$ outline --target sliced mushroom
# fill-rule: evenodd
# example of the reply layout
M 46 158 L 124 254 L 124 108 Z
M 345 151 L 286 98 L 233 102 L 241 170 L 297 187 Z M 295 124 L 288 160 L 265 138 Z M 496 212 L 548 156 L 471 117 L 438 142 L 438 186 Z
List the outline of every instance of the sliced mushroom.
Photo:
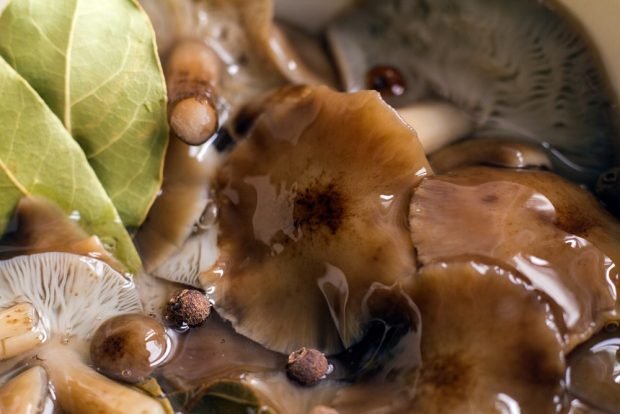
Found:
M 0 412 L 9 414 L 33 414 L 42 412 L 46 403 L 48 394 L 48 379 L 45 370 L 39 366 L 35 366 L 19 374 L 0 387 Z
M 343 94 L 331 91 L 325 87 L 292 87 L 279 92 L 281 100 L 269 100 L 256 120 L 247 138 L 236 147 L 219 171 L 217 179 L 217 197 L 220 214 L 220 257 L 211 270 L 201 275 L 202 286 L 213 297 L 215 309 L 241 333 L 271 349 L 288 353 L 305 346 L 330 354 L 354 343 L 362 337 L 367 319 L 364 313 L 364 299 L 373 285 L 392 285 L 410 280 L 415 268 L 413 248 L 406 234 L 406 212 L 411 190 L 429 170 L 423 151 L 414 134 L 374 92 Z
M 597 202 L 589 193 L 551 173 L 528 171 L 513 171 L 479 167 L 427 179 L 416 190 L 410 209 L 411 234 L 420 262 L 424 264 L 446 258 L 472 255 L 491 258 L 509 264 L 536 289 L 551 300 L 563 337 L 567 351 L 590 336 L 618 311 L 616 288 L 620 285 L 614 263 L 620 261 L 620 225 Z
M 410 389 L 413 394 L 412 404 L 406 412 L 442 414 L 451 413 L 482 413 L 515 412 L 512 407 L 519 407 L 519 413 L 554 413 L 562 387 L 564 368 L 562 348 L 557 334 L 551 326 L 545 304 L 538 299 L 535 294 L 516 280 L 514 275 L 500 267 L 479 262 L 456 262 L 428 265 L 423 268 L 412 290 L 412 297 L 420 310 L 423 328 L 422 343 L 422 363 L 415 380 L 410 379 Z
M 36 311 L 45 340 L 42 345 L 34 344 L 29 348 L 36 351 L 37 360 L 45 369 L 54 388 L 57 399 L 63 411 L 69 414 L 134 413 L 165 413 L 162 404 L 138 391 L 116 383 L 99 374 L 87 365 L 86 346 L 99 322 L 118 314 L 141 312 L 140 302 L 131 282 L 104 263 L 95 259 L 64 253 L 43 253 L 27 256 L 21 256 L 0 263 L 0 308 L 8 308 L 18 303 L 25 303 Z M 34 354 L 24 349 L 21 355 L 15 357 L 26 358 Z
M 436 174 L 442 174 L 457 169 L 477 165 L 484 165 L 518 169 L 534 168 L 543 169 L 551 169 L 551 163 L 548 156 L 542 147 L 525 142 L 505 139 L 481 138 L 467 140 L 450 145 L 437 151 L 430 155 L 429 160 L 433 169 Z
M 402 72 L 408 86 L 404 93 L 386 99 L 397 108 L 434 97 L 442 98 L 469 113 L 476 122 L 476 136 L 505 136 L 548 145 L 554 167 L 563 174 L 592 185 L 599 173 L 609 167 L 613 160 L 613 152 L 618 143 L 617 112 L 612 108 L 616 97 L 606 87 L 606 76 L 618 77 L 612 72 L 605 73 L 599 69 L 597 56 L 581 34 L 581 28 L 561 16 L 546 2 L 531 0 L 511 2 L 481 0 L 462 2 L 451 0 L 374 1 L 366 0 L 333 22 L 329 30 L 329 36 L 347 90 L 353 91 L 366 88 L 367 73 L 377 66 L 390 66 Z

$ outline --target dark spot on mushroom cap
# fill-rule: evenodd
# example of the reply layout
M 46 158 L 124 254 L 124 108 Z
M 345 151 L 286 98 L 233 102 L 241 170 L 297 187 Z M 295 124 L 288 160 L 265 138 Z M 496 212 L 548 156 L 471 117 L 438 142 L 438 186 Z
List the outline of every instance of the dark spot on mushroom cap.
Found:
M 460 353 L 437 355 L 431 359 L 423 362 L 423 369 L 421 375 L 421 379 L 423 386 L 420 390 L 421 394 L 425 392 L 425 388 L 430 388 L 434 392 L 438 393 L 437 399 L 448 401 L 452 399 L 459 401 L 465 399 L 474 387 L 475 377 L 472 373 L 472 368 L 470 363 L 466 362 L 464 354 Z
M 121 358 L 125 353 L 125 349 L 126 345 L 125 340 L 123 336 L 117 335 L 112 335 L 105 338 L 101 346 L 101 351 L 107 355 L 111 358 Z
M 333 182 L 323 187 L 313 187 L 304 189 L 301 193 L 297 193 L 294 202 L 293 216 L 294 224 L 297 229 L 306 229 L 312 232 L 316 232 L 323 226 L 328 228 L 334 235 L 341 225 L 345 214 L 345 202 L 342 193 L 338 191 L 337 187 Z

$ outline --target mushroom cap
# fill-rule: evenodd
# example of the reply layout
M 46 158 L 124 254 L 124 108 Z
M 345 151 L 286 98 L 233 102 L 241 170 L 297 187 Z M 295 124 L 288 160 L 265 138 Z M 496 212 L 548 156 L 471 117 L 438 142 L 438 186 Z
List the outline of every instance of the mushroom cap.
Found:
M 64 253 L 43 253 L 26 256 L 20 256 L 13 259 L 0 262 L 0 308 L 8 307 L 17 302 L 28 302 L 35 308 L 48 336 L 57 336 L 64 343 L 75 337 L 84 340 L 97 328 L 98 322 L 119 314 L 128 313 L 139 313 L 142 309 L 140 301 L 131 281 L 118 273 L 105 263 L 91 258 Z
M 203 287 L 213 297 L 215 309 L 241 333 L 271 349 L 287 353 L 304 346 L 318 349 L 329 354 L 351 345 L 361 338 L 367 318 L 364 314 L 364 301 L 373 284 L 389 286 L 409 280 L 415 271 L 413 248 L 407 236 L 406 213 L 411 190 L 429 170 L 423 151 L 412 130 L 373 92 L 346 94 L 334 92 L 324 87 L 293 87 L 278 91 L 280 99 L 268 99 L 248 135 L 232 152 L 220 169 L 217 178 L 216 189 L 220 218 L 219 243 L 221 254 L 213 268 L 200 276 Z
M 119 272 L 123 273 L 127 271 L 126 267 L 109 253 L 101 241 L 96 235 L 90 236 L 56 204 L 49 200 L 42 197 L 32 196 L 25 196 L 20 199 L 16 208 L 15 215 L 17 222 L 17 230 L 10 236 L 16 250 L 10 253 L 28 254 L 48 252 L 64 252 L 89 256 L 103 261 Z
M 606 76 L 597 64 L 599 60 L 577 28 L 573 27 L 545 2 L 532 0 L 511 2 L 483 0 L 466 1 L 447 0 L 379 1 L 367 0 L 333 22 L 329 30 L 329 38 L 340 66 L 346 89 L 354 91 L 365 88 L 366 72 L 377 65 L 391 65 L 401 70 L 410 86 L 403 95 L 391 98 L 388 102 L 399 107 L 427 97 L 438 96 L 471 113 L 476 119 L 478 135 L 504 136 L 546 143 L 552 148 L 554 166 L 564 174 L 591 183 L 601 171 L 607 169 L 613 160 L 613 151 L 618 143 L 617 113 L 613 111 L 614 95 L 606 87 Z
M 413 299 L 418 306 L 422 317 L 423 334 L 421 342 L 422 364 L 416 376 L 412 406 L 406 412 L 442 414 L 449 413 L 487 413 L 510 412 L 510 405 L 516 405 L 525 413 L 555 413 L 564 371 L 562 347 L 557 334 L 552 327 L 545 303 L 538 299 L 537 295 L 519 283 L 514 274 L 498 266 L 471 261 L 467 262 L 437 263 L 423 267 L 411 292 Z
M 617 312 L 617 294 L 618 280 L 612 259 L 617 259 L 619 226 L 586 191 L 550 173 L 531 171 L 512 171 L 477 167 L 426 179 L 417 189 L 410 208 L 411 235 L 421 263 L 425 264 L 452 257 L 486 257 L 509 265 L 528 285 L 537 290 L 549 299 L 562 333 L 566 351 L 587 338 Z

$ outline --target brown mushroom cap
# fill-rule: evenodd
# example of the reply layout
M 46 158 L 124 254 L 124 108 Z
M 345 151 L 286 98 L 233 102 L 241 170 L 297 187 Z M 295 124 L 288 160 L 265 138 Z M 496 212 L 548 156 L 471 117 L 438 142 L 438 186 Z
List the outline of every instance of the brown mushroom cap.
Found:
M 220 257 L 212 269 L 200 275 L 203 287 L 212 294 L 216 310 L 233 324 L 238 331 L 271 349 L 287 353 L 304 346 L 318 349 L 329 354 L 355 343 L 363 334 L 365 297 L 373 284 L 391 285 L 409 279 L 415 271 L 413 248 L 407 235 L 406 212 L 411 190 L 429 170 L 423 151 L 414 134 L 374 92 L 347 94 L 334 92 L 324 87 L 294 87 L 279 92 L 281 100 L 269 99 L 247 137 L 234 150 L 218 172 L 216 188 L 220 214 Z
M 441 414 L 448 413 L 486 413 L 509 412 L 510 404 L 518 405 L 523 413 L 551 413 L 555 411 L 564 371 L 562 347 L 558 335 L 551 327 L 545 305 L 530 290 L 515 282 L 515 276 L 502 268 L 477 262 L 435 263 L 423 268 L 412 291 L 412 297 L 418 306 L 422 317 L 422 365 L 417 375 L 412 406 L 406 412 Z
M 567 351 L 588 337 L 617 311 L 616 295 L 617 277 L 612 260 L 618 258 L 619 224 L 601 208 L 593 197 L 576 186 L 550 173 L 500 170 L 480 167 L 427 179 L 417 189 L 411 204 L 410 217 L 412 239 L 418 252 L 418 258 L 423 264 L 455 256 L 481 256 L 498 260 L 509 265 L 534 288 L 550 299 L 563 336 Z

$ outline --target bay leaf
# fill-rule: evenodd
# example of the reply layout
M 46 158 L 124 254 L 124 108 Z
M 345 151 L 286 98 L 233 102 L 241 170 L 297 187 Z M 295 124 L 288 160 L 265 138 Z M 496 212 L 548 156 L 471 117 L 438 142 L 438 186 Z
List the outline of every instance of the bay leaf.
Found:
M 66 213 L 79 216 L 78 223 L 88 234 L 96 234 L 115 256 L 131 271 L 136 271 L 141 264 L 132 242 L 115 208 L 88 162 L 81 148 L 68 133 L 60 121 L 31 87 L 7 62 L 0 57 L 0 144 L 0 234 L 4 232 L 17 203 L 24 196 L 36 195 L 45 197 L 57 203 Z
M 112 200 L 126 226 L 138 226 L 143 220 L 161 184 L 163 160 L 168 135 L 167 126 L 165 84 L 154 41 L 154 35 L 148 17 L 134 0 L 66 0 L 60 1 L 38 0 L 12 0 L 0 17 L 0 55 L 24 77 L 40 95 L 83 149 L 89 162 Z

